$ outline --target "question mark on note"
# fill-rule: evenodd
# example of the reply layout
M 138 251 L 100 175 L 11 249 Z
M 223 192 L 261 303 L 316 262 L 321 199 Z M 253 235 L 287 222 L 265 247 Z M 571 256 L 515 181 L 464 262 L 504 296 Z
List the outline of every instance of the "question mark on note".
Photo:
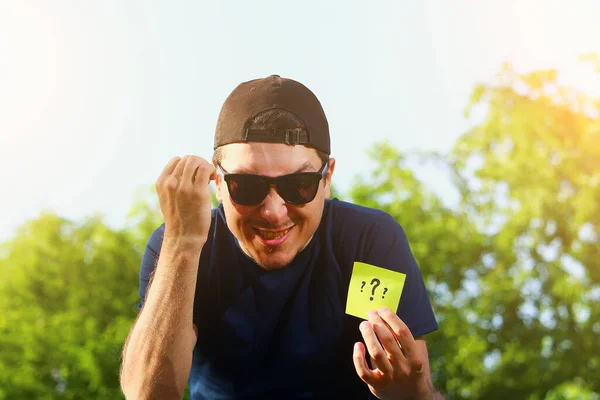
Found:
M 380 284 L 381 283 L 379 279 L 375 278 L 374 277 L 372 281 L 371 282 L 372 287 L 373 285 L 372 292 L 372 296 L 376 295 L 375 294 L 375 291 L 376 289 Z M 370 297 L 371 302 L 372 301 L 374 297 Z M 376 284 L 373 286 L 374 282 Z
M 366 282 L 364 281 L 362 281 L 361 290 L 362 293 L 363 291 L 363 289 L 366 284 Z

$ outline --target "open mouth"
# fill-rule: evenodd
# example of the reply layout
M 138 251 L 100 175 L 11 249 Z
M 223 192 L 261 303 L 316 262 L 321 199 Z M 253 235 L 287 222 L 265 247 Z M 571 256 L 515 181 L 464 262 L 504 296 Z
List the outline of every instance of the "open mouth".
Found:
M 258 230 L 258 234 L 264 239 L 269 240 L 273 240 L 281 238 L 287 234 L 291 229 L 292 228 L 288 228 L 288 229 L 281 231 L 274 232 L 268 231 L 264 231 Z
M 276 246 L 284 242 L 287 237 L 288 237 L 290 232 L 293 228 L 293 226 L 287 229 L 276 231 L 270 231 L 254 228 L 257 235 L 262 243 L 268 246 Z

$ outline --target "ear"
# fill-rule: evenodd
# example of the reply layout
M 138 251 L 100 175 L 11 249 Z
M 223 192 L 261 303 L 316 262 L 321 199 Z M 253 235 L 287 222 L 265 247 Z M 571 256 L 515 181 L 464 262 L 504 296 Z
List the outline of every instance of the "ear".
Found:
M 324 186 L 325 194 L 325 198 L 329 199 L 331 195 L 331 187 L 332 177 L 335 167 L 336 160 L 334 158 L 330 158 L 329 162 L 329 166 L 327 171 L 325 175 L 325 188 Z

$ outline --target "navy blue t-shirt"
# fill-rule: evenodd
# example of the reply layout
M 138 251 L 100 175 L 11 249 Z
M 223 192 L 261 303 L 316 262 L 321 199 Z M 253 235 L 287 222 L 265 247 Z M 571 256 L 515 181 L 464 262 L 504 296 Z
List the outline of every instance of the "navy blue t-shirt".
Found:
M 387 213 L 334 199 L 326 201 L 321 223 L 307 247 L 297 255 L 290 265 L 281 270 L 267 271 L 261 268 L 241 250 L 236 240 L 227 227 L 222 205 L 213 210 L 208 240 L 201 252 L 194 305 L 194 322 L 198 329 L 198 340 L 194 349 L 189 384 L 191 399 L 274 398 L 288 399 L 299 398 L 375 398 L 355 372 L 352 358 L 354 342 L 363 341 L 358 326 L 362 320 L 344 313 L 353 264 L 357 261 L 404 273 L 406 278 L 397 313 L 415 336 L 421 336 L 438 328 L 421 274 L 412 254 L 405 233 L 399 224 Z M 164 224 L 150 236 L 141 264 L 139 293 L 143 304 L 150 276 L 156 265 L 164 233 Z

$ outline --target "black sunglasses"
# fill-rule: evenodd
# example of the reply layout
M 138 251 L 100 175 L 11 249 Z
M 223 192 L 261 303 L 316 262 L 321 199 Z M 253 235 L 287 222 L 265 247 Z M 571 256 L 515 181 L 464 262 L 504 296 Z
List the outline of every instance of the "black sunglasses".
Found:
M 329 163 L 326 163 L 319 172 L 302 172 L 294 173 L 272 178 L 260 175 L 237 173 L 227 173 L 219 164 L 216 169 L 227 184 L 230 195 L 233 201 L 240 205 L 251 206 L 260 204 L 269 192 L 272 184 L 277 192 L 285 202 L 295 205 L 301 205 L 311 202 L 315 197 L 318 191 L 319 183 L 327 172 Z

